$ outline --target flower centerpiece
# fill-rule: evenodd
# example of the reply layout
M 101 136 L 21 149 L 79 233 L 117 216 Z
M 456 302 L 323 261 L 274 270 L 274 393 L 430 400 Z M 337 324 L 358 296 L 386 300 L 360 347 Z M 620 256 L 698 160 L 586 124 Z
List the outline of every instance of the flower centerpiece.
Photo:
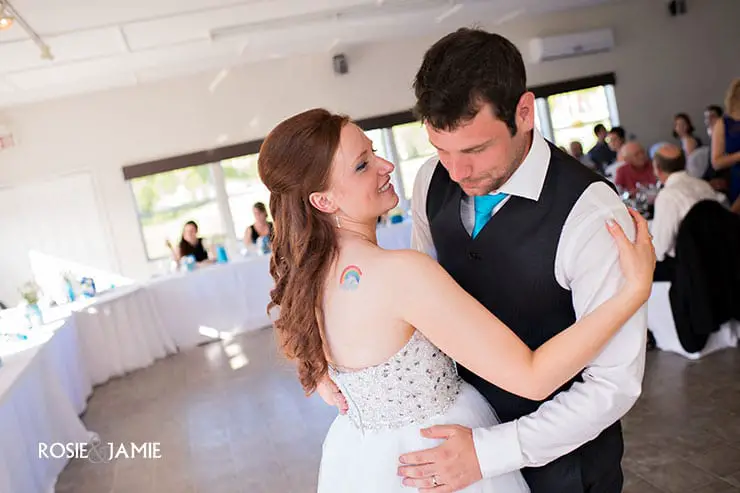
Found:
M 30 305 L 38 304 L 40 297 L 40 287 L 33 281 L 27 281 L 20 289 L 21 295 L 29 306 Z
M 21 295 L 27 304 L 26 311 L 26 317 L 31 325 L 39 325 L 43 324 L 43 319 L 41 310 L 38 304 L 40 297 L 40 287 L 33 281 L 29 281 L 22 285 L 20 289 Z

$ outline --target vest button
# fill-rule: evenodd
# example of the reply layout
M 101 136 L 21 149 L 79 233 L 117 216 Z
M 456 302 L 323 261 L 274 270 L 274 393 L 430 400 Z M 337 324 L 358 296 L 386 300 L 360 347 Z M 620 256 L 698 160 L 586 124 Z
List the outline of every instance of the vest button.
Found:
M 481 258 L 480 254 L 479 254 L 476 252 L 470 252 L 469 251 L 468 256 L 471 260 L 480 260 Z

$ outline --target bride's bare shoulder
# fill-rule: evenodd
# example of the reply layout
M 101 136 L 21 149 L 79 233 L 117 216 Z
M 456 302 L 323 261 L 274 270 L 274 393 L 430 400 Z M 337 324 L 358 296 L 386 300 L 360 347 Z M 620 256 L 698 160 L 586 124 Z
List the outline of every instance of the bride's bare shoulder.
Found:
M 373 283 L 379 280 L 388 290 L 388 284 L 392 283 L 397 287 L 405 286 L 410 283 L 414 284 L 424 279 L 431 280 L 442 270 L 435 260 L 423 253 L 413 250 L 388 250 L 377 248 L 368 248 L 363 245 L 359 245 L 352 249 L 346 249 L 341 253 L 336 266 L 336 270 L 343 273 L 348 267 L 357 269 L 367 281 Z
M 419 252 L 415 250 L 407 249 L 405 250 L 383 250 L 379 259 L 388 275 L 395 277 L 413 274 L 421 274 L 427 271 L 441 269 L 436 261 L 424 253 Z

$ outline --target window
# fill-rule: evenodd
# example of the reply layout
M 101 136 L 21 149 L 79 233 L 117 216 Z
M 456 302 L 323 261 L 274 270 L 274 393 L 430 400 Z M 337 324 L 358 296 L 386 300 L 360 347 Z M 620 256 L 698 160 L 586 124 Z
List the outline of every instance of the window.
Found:
M 428 136 L 421 122 L 417 121 L 395 125 L 388 127 L 366 130 L 365 133 L 373 142 L 377 155 L 394 163 L 395 167 L 394 176 L 394 185 L 401 199 L 410 199 L 413 191 L 413 186 L 416 175 L 422 164 L 432 156 L 436 154 L 434 147 L 429 143 Z
M 174 247 L 179 243 L 184 223 L 192 219 L 199 225 L 199 236 L 206 238 L 218 237 L 224 235 L 220 213 L 216 200 L 216 190 L 210 163 L 133 179 L 131 185 L 135 200 L 147 256 L 151 260 L 163 258 L 171 254 L 165 242 L 170 241 Z
M 428 135 L 423 125 L 419 121 L 393 126 L 392 133 L 398 152 L 398 161 L 396 165 L 400 173 L 401 178 L 405 195 L 407 199 L 411 198 L 413 191 L 413 187 L 416 175 L 420 167 L 429 159 L 436 154 L 436 150 L 429 141 Z
M 541 108 L 539 108 L 536 100 L 535 109 L 535 120 L 534 124 L 536 129 L 541 133 L 543 133 L 543 129 L 540 117 Z
M 269 192 L 258 177 L 257 160 L 261 141 L 257 140 L 240 144 L 176 157 L 168 159 L 124 167 L 124 176 L 131 184 L 147 255 L 150 260 L 170 256 L 166 241 L 176 244 L 179 240 L 184 223 L 189 220 L 197 221 L 200 229 L 199 234 L 210 242 L 235 241 L 241 244 L 245 230 L 254 223 L 253 206 L 257 201 L 269 206 Z M 596 143 L 593 128 L 598 122 L 609 128 L 619 124 L 614 88 L 615 74 L 601 74 L 594 76 L 536 87 L 535 125 L 545 138 L 567 149 L 571 141 L 580 141 L 586 152 Z M 378 155 L 394 163 L 395 171 L 391 178 L 400 198 L 399 208 L 408 208 L 418 170 L 429 159 L 436 156 L 436 149 L 430 144 L 425 127 L 408 111 L 366 119 L 358 123 L 372 141 Z M 172 167 L 180 168 L 173 171 L 157 172 Z M 211 164 L 197 164 L 205 161 L 216 161 Z
M 376 155 L 384 159 L 392 161 L 392 157 L 389 150 L 384 137 L 384 129 L 372 129 L 364 132 L 368 138 L 372 141 L 372 145 L 375 150 Z
M 567 150 L 571 141 L 580 141 L 586 153 L 597 143 L 592 127 L 600 123 L 610 128 L 619 124 L 614 91 L 615 74 L 602 74 L 595 76 L 531 88 L 537 96 L 535 103 L 535 126 L 544 137 Z M 406 207 L 413 193 L 413 187 L 418 170 L 427 160 L 436 155 L 436 150 L 429 141 L 427 133 L 421 122 L 415 120 L 412 112 L 408 112 L 372 118 L 366 121 L 365 132 L 373 141 L 379 155 L 396 164 L 397 190 L 401 196 L 401 206 Z
M 556 145 L 563 146 L 567 149 L 571 141 L 580 141 L 585 153 L 596 144 L 596 137 L 593 132 L 594 125 L 602 124 L 607 128 L 614 126 L 612 122 L 617 120 L 616 115 L 611 115 L 607 86 L 598 86 L 569 92 L 552 95 L 546 98 L 552 129 L 552 139 Z
M 221 165 L 223 170 L 226 192 L 237 239 L 241 240 L 247 228 L 255 222 L 253 211 L 253 207 L 256 202 L 263 202 L 268 209 L 269 215 L 269 191 L 259 178 L 257 164 L 258 154 L 252 154 L 222 161 Z

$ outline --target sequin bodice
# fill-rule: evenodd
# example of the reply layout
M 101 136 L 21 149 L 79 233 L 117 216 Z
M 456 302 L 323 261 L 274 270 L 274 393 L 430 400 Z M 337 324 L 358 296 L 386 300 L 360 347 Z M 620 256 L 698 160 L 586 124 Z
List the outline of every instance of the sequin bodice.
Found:
M 378 365 L 359 370 L 346 371 L 330 366 L 329 371 L 331 377 L 339 387 L 346 398 L 349 406 L 348 416 L 355 426 L 363 431 L 398 428 L 425 421 L 432 417 L 444 414 L 454 401 L 460 390 L 461 381 L 457 373 L 454 362 L 430 342 L 420 332 L 415 331 L 406 345 L 387 361 Z

